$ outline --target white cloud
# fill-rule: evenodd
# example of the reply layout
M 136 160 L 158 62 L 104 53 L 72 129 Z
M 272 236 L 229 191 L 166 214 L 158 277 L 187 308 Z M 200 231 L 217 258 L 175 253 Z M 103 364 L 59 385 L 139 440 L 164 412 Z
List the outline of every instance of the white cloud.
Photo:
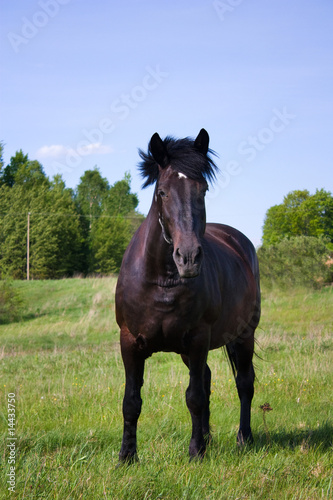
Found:
M 94 154 L 100 155 L 112 153 L 113 151 L 112 146 L 103 145 L 100 143 L 89 143 L 87 144 L 78 145 L 77 149 L 62 145 L 45 145 L 39 148 L 36 153 L 37 158 L 41 159 L 59 159 L 68 156 L 78 155 L 81 156 L 86 156 Z
M 100 143 L 92 143 L 87 145 L 80 148 L 82 152 L 81 154 L 83 155 L 98 154 L 108 154 L 114 151 L 113 150 L 110 146 L 103 145 Z
M 40 158 L 57 158 L 66 155 L 69 150 L 69 149 L 64 146 L 60 145 L 53 145 L 49 146 L 45 145 L 38 149 L 36 153 L 36 156 Z

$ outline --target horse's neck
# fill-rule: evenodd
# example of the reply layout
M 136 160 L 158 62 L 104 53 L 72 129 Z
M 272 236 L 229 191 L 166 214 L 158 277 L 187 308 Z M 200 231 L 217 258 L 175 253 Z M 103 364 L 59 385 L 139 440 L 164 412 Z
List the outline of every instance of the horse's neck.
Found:
M 166 279 L 173 275 L 176 271 L 176 267 L 172 258 L 173 246 L 166 242 L 163 236 L 162 229 L 159 220 L 159 216 L 157 204 L 154 201 L 145 221 L 145 225 L 144 244 L 143 248 L 144 252 L 145 268 L 145 273 L 149 280 L 154 281 L 161 279 Z

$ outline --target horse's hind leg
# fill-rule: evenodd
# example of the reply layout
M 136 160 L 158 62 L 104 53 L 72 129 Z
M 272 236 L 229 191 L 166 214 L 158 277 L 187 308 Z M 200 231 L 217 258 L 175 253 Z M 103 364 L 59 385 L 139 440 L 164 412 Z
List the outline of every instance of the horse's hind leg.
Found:
M 236 384 L 240 401 L 240 424 L 237 439 L 238 444 L 242 445 L 248 442 L 253 442 L 253 439 L 251 429 L 251 404 L 254 392 L 254 381 L 255 375 L 252 361 L 254 349 L 254 333 L 253 333 L 245 339 L 243 338 L 237 339 L 232 345 L 228 345 L 227 347 L 231 361 L 234 364 L 236 373 Z

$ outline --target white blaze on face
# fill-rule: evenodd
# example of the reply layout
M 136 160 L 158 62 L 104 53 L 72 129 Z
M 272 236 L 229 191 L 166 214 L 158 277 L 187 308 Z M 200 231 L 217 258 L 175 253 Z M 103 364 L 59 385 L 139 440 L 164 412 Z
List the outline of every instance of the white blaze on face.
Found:
M 178 174 L 178 178 L 181 179 L 182 178 L 187 179 L 187 176 L 182 173 L 179 172 Z

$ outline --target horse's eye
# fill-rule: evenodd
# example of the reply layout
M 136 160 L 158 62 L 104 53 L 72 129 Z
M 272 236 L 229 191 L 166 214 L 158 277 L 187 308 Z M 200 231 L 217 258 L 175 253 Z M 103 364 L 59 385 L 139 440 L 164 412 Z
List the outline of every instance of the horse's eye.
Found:
M 162 190 L 160 190 L 159 189 L 158 194 L 161 198 L 167 198 L 167 194 Z

